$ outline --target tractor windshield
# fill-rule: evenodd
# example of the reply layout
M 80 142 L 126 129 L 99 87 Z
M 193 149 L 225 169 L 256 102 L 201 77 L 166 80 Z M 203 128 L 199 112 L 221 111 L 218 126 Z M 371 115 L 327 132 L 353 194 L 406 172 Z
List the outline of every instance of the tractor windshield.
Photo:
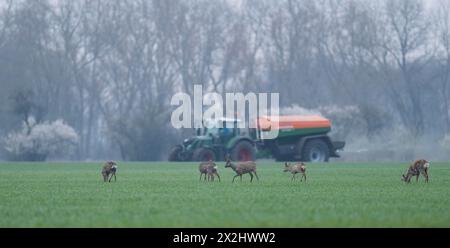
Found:
M 218 136 L 219 134 L 219 128 L 204 128 L 204 133 L 202 134 L 206 136 L 209 135 Z
M 217 120 L 222 124 L 220 128 L 216 126 L 220 126 L 218 125 L 212 125 L 213 123 L 217 124 L 217 121 L 213 122 L 211 120 L 205 121 L 206 126 L 201 130 L 200 129 L 197 133 L 198 135 L 207 136 L 211 136 L 222 139 L 223 140 L 228 140 L 235 136 L 240 135 L 241 133 L 240 129 L 238 127 L 238 122 L 241 120 L 228 119 L 225 119 L 221 120 Z

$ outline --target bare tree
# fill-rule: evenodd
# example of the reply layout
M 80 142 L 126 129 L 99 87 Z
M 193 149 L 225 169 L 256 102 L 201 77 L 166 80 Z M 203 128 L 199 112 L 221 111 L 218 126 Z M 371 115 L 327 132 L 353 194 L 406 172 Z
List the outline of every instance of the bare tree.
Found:
M 183 132 L 177 132 L 167 124 L 171 113 L 170 99 L 173 93 L 180 91 L 192 94 L 193 84 L 202 84 L 206 91 L 244 91 L 281 92 L 281 106 L 298 105 L 302 107 L 318 109 L 331 105 L 330 109 L 343 108 L 356 109 L 366 138 L 374 142 L 381 131 L 394 127 L 407 130 L 418 145 L 428 140 L 437 140 L 450 131 L 449 98 L 450 53 L 449 2 L 442 0 L 434 13 L 430 13 L 424 7 L 424 0 L 385 0 L 379 1 L 355 0 L 243 0 L 238 2 L 225 0 L 210 1 L 206 0 L 59 0 L 0 0 L 0 136 L 15 129 L 26 117 L 33 116 L 39 121 L 63 119 L 76 129 L 80 136 L 77 159 L 113 157 L 134 160 L 163 160 L 166 148 L 182 139 Z
M 441 0 L 443 1 L 439 1 L 439 7 L 437 11 L 436 19 L 437 37 L 439 43 L 441 54 L 442 55 L 437 58 L 440 62 L 440 67 L 438 72 L 439 84 L 439 92 L 442 100 L 442 104 L 441 106 L 444 123 L 445 132 L 447 135 L 450 131 L 450 106 L 449 99 L 450 95 L 449 91 L 450 69 L 450 3 L 447 1 Z
M 380 24 L 385 24 L 387 33 L 382 47 L 400 72 L 397 78 L 395 74 L 389 85 L 387 85 L 388 92 L 400 115 L 404 125 L 408 127 L 411 131 L 412 135 L 416 138 L 423 134 L 424 128 L 424 116 L 422 106 L 422 96 L 423 88 L 426 84 L 426 78 L 421 77 L 421 73 L 424 68 L 429 62 L 431 57 L 428 46 L 429 23 L 426 18 L 424 9 L 423 2 L 419 0 L 387 0 L 385 5 L 386 11 L 386 22 L 381 21 Z

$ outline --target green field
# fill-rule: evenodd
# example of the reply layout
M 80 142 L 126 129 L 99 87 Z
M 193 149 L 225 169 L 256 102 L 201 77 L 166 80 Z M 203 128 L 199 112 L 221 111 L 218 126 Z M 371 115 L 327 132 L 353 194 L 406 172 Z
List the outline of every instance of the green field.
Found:
M 72 163 L 0 163 L 0 227 L 450 227 L 450 164 L 432 163 L 430 171 L 430 182 L 427 186 L 422 179 L 416 184 L 415 179 L 408 185 L 400 181 L 400 177 L 407 164 L 308 164 L 308 182 L 291 182 L 289 174 L 282 172 L 282 163 L 258 163 L 259 182 L 250 183 L 248 174 L 242 182 L 231 183 L 233 172 L 220 163 L 219 172 L 223 182 L 200 182 L 196 164 L 144 163 L 124 163 L 119 163 L 117 183 L 103 183 L 100 173 L 101 163 L 80 164 Z

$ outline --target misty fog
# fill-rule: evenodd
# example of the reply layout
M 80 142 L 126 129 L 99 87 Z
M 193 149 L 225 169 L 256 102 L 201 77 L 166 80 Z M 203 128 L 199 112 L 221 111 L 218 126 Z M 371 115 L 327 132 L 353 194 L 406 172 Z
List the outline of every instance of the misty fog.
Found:
M 208 92 L 275 92 L 280 93 L 281 112 L 287 114 L 320 114 L 332 120 L 332 137 L 347 142 L 340 161 L 409 161 L 421 157 L 433 161 L 450 159 L 450 1 L 400 0 L 244 0 L 237 1 L 209 0 L 0 0 L 0 160 L 32 160 L 41 158 L 19 158 L 13 152 L 33 142 L 33 137 L 46 140 L 45 151 L 48 160 L 93 160 L 110 159 L 140 161 L 167 160 L 167 149 L 193 134 L 193 130 L 175 130 L 170 123 L 172 107 L 169 100 L 177 91 L 192 94 L 193 84 L 201 84 Z

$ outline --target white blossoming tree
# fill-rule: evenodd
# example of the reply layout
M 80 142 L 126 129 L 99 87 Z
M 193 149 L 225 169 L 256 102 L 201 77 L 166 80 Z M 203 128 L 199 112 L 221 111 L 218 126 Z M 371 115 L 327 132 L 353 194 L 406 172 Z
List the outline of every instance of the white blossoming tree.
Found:
M 45 161 L 50 156 L 54 155 L 61 156 L 61 155 L 66 156 L 71 154 L 79 141 L 79 137 L 75 130 L 69 125 L 65 124 L 63 120 L 57 120 L 53 122 L 48 122 L 38 123 L 31 117 L 26 124 L 24 123 L 21 130 L 10 133 L 3 141 L 5 149 L 11 160 L 26 161 Z

